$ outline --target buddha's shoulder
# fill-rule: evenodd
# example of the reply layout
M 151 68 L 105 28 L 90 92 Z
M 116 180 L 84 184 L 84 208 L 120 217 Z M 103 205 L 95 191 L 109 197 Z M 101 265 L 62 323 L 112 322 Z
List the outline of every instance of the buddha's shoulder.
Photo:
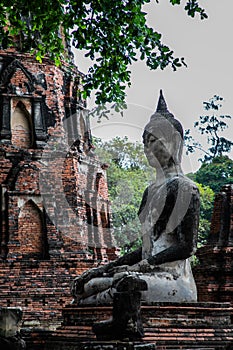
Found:
M 174 190 L 174 189 L 182 191 L 190 191 L 190 192 L 199 194 L 199 191 L 197 185 L 190 179 L 186 176 L 182 175 L 178 175 L 171 178 L 167 181 L 167 189 L 169 189 Z

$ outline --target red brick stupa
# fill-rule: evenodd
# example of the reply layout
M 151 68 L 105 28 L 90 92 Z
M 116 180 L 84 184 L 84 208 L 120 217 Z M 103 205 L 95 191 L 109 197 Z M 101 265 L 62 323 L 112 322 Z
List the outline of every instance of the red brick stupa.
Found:
M 0 306 L 9 307 L 21 307 L 23 311 L 24 326 L 35 325 L 50 328 L 60 322 L 61 308 L 71 301 L 70 290 L 70 283 L 76 275 L 91 267 L 116 257 L 112 242 L 110 222 L 110 208 L 106 176 L 106 167 L 101 164 L 92 151 L 91 132 L 86 106 L 80 95 L 82 75 L 73 65 L 64 62 L 59 68 L 51 61 L 45 58 L 41 64 L 31 55 L 19 52 L 14 48 L 0 51 L 0 221 Z

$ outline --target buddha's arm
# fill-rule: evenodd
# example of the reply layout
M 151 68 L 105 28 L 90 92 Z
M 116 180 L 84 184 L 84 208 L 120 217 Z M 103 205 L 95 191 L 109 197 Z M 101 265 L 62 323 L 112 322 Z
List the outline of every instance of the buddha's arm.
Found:
M 188 246 L 187 244 L 180 244 L 179 246 L 175 245 L 168 248 L 164 250 L 153 256 L 150 256 L 147 260 L 150 265 L 159 265 L 168 262 L 170 262 L 178 260 L 183 260 L 188 258 L 195 252 L 192 245 Z

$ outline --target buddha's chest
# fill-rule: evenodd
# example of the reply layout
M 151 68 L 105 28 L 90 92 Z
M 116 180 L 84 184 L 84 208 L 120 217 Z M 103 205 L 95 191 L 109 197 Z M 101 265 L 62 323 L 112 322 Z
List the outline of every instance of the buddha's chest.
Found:
M 175 243 L 177 239 L 176 230 L 169 230 L 169 220 L 172 210 L 173 202 L 172 197 L 170 200 L 167 186 L 163 185 L 158 188 L 151 186 L 148 189 L 148 193 L 143 209 L 139 215 L 142 227 L 141 228 L 142 232 L 143 250 L 143 258 L 147 258 L 150 254 L 156 254 L 161 251 L 169 247 Z

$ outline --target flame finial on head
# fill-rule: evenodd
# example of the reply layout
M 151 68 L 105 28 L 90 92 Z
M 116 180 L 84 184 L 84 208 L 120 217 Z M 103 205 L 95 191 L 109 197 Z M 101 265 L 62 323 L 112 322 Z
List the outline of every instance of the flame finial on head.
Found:
M 180 134 L 183 139 L 183 129 L 181 124 L 180 123 L 168 109 L 167 106 L 166 102 L 164 98 L 162 90 L 160 90 L 160 94 L 157 107 L 155 113 L 151 116 L 150 121 L 150 122 L 146 127 L 151 123 L 153 123 L 158 121 L 164 118 L 169 122 L 170 122 Z
M 169 113 L 168 108 L 167 110 L 167 105 L 163 95 L 162 88 L 160 91 L 160 94 L 157 107 L 156 112 L 159 113 L 163 114 L 164 113 Z

